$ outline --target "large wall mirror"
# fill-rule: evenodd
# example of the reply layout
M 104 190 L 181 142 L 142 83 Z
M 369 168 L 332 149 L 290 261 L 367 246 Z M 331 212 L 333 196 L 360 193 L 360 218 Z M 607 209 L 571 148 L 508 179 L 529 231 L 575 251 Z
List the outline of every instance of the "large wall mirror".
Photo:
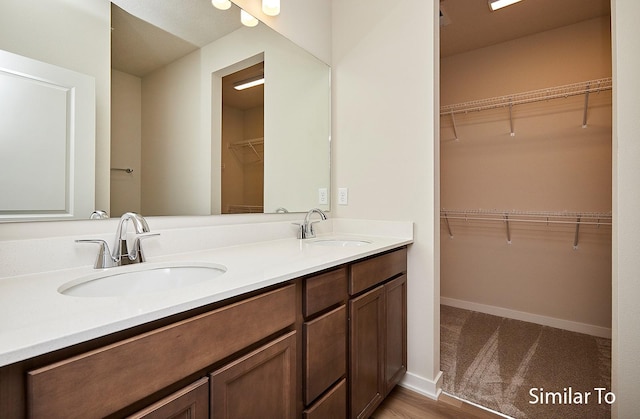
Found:
M 215 9 L 209 0 L 112 0 L 110 151 L 96 147 L 96 161 L 104 161 L 105 153 L 110 155 L 110 194 L 99 194 L 110 198 L 109 208 L 99 208 L 114 218 L 127 211 L 135 211 L 147 216 L 207 215 L 246 212 L 305 212 L 314 206 L 328 211 L 330 192 L 330 67 L 261 22 L 255 27 L 245 27 L 240 22 L 240 9 L 235 5 L 224 11 Z M 49 3 L 43 2 L 31 10 L 18 1 L 12 1 L 4 8 L 17 16 L 6 20 L 7 24 L 31 13 L 45 14 Z M 264 77 L 264 85 L 227 94 L 227 87 L 256 75 Z M 41 38 L 41 60 L 47 63 L 48 40 Z M 26 43 L 15 48 L 28 50 L 33 46 Z M 89 212 L 74 218 L 90 218 Z M 58 59 L 56 65 L 66 67 Z M 24 37 L 29 43 L 34 37 Z
M 327 65 L 262 23 L 254 27 L 245 27 L 240 22 L 240 9 L 236 6 L 224 11 L 215 9 L 208 0 L 170 1 L 114 0 L 112 7 L 112 130 L 111 217 L 132 210 L 148 215 L 194 215 L 257 212 L 301 212 L 313 207 L 328 209 L 328 204 L 319 200 L 320 192 L 330 187 L 330 70 Z M 243 90 L 232 89 L 233 84 L 263 76 L 265 84 Z

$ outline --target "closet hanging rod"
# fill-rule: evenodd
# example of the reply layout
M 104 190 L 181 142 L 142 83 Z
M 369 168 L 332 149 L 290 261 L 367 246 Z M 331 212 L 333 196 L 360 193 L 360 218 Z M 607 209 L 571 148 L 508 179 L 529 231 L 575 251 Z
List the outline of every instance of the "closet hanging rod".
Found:
M 492 109 L 522 104 L 530 103 L 591 93 L 595 93 L 612 89 L 612 79 L 611 77 L 547 88 L 526 92 L 472 101 L 449 105 L 445 105 L 440 108 L 440 116 L 472 112 Z

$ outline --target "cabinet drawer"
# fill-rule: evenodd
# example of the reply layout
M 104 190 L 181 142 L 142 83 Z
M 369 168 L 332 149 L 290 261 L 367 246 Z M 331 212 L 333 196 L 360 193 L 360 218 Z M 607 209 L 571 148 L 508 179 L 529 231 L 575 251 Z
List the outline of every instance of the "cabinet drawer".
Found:
M 295 319 L 295 289 L 292 284 L 153 331 L 29 372 L 27 378 L 27 403 L 30 417 L 37 418 L 51 417 L 51 412 L 63 412 L 66 418 L 102 417 L 119 410 L 187 376 L 203 369 L 228 356 L 294 323 Z
M 304 283 L 303 306 L 304 316 L 308 317 L 327 308 L 345 301 L 347 293 L 347 269 L 345 267 L 308 278 L 306 278 Z
M 346 379 L 343 379 L 326 394 L 321 398 L 312 406 L 303 412 L 303 419 L 325 419 L 329 418 L 334 419 L 346 418 L 347 410 L 347 392 Z
M 153 419 L 176 418 L 205 419 L 209 418 L 209 380 L 205 377 L 185 388 L 165 398 L 143 410 L 133 415 L 127 417 L 127 419 Z
M 372 287 L 379 283 L 399 274 L 406 272 L 407 266 L 407 252 L 406 247 L 374 258 L 352 264 L 349 286 L 349 294 L 353 295 Z
M 347 352 L 347 317 L 346 306 L 344 305 L 310 322 L 304 323 L 303 329 L 304 351 L 304 389 L 305 405 L 309 404 L 333 384 L 346 374 Z

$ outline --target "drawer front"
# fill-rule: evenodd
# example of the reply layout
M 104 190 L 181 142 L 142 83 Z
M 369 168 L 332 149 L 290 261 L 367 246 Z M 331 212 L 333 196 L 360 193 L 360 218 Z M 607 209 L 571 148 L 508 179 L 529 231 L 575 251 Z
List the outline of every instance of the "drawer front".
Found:
M 296 332 L 294 331 L 269 343 L 249 354 L 219 369 L 211 374 L 210 396 L 211 404 L 211 418 L 222 419 L 257 418 L 292 419 L 296 418 Z
M 374 258 L 360 262 L 354 263 L 351 268 L 351 272 L 349 284 L 349 294 L 353 295 L 372 287 L 379 283 L 399 274 L 406 272 L 407 266 L 407 252 L 406 247 Z
M 334 305 L 345 302 L 347 294 L 347 269 L 345 267 L 322 274 L 305 279 L 303 299 L 303 306 L 304 316 L 308 317 L 325 309 Z
M 181 418 L 200 419 L 209 419 L 209 381 L 206 377 L 201 379 L 189 386 L 165 398 L 143 410 L 133 415 L 127 417 L 127 419 L 161 419 L 168 418 L 177 419 Z
M 312 406 L 303 412 L 303 419 L 325 419 L 329 418 L 334 419 L 346 418 L 347 414 L 347 392 L 346 379 L 343 379 Z
M 347 315 L 346 306 L 344 305 L 310 322 L 304 323 L 303 329 L 304 349 L 304 389 L 305 405 L 309 404 L 333 384 L 346 374 L 347 356 Z
M 144 334 L 29 372 L 27 379 L 27 401 L 30 418 L 46 418 L 55 416 L 56 412 L 63 413 L 65 418 L 102 417 L 119 410 L 260 340 L 295 323 L 295 286 L 289 285 Z

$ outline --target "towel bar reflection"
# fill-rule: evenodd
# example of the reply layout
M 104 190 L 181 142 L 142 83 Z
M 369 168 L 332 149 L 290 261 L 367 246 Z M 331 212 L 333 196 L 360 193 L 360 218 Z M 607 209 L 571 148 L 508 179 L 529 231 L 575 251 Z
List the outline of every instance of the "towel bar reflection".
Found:
M 133 171 L 133 169 L 129 168 L 111 168 L 112 171 L 123 171 L 127 173 L 132 173 Z

